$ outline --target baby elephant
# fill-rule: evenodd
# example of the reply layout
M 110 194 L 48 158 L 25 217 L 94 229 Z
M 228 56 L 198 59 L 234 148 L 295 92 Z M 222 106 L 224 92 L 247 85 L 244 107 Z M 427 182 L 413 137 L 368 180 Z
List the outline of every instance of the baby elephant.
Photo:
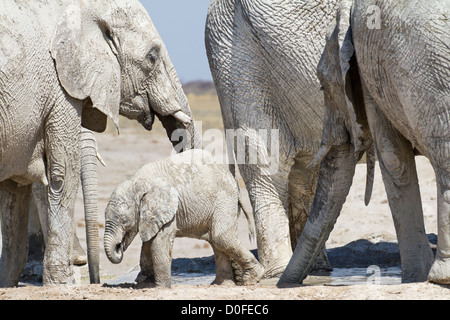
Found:
M 136 281 L 155 282 L 156 286 L 171 287 L 171 266 L 173 241 L 175 237 L 190 237 L 208 241 L 214 250 L 216 265 L 216 278 L 215 283 L 219 284 L 230 278 L 231 270 L 230 258 L 239 264 L 243 272 L 242 284 L 253 284 L 259 281 L 265 271 L 251 252 L 242 245 L 238 238 L 238 228 L 237 221 L 240 205 L 238 184 L 227 169 L 215 162 L 211 154 L 202 150 L 191 150 L 176 155 L 166 160 L 147 164 L 140 169 L 130 178 L 119 185 L 112 194 L 105 213 L 105 224 L 104 247 L 109 260 L 114 263 L 120 263 L 124 252 L 138 232 L 143 242 L 140 262 L 141 272 Z

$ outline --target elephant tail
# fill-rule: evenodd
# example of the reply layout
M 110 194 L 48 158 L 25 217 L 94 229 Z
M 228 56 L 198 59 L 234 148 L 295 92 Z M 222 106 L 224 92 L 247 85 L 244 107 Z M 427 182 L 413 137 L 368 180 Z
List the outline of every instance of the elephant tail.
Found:
M 371 198 L 373 187 L 374 180 L 375 166 L 375 152 L 374 145 L 375 144 L 371 143 L 366 147 L 366 161 L 367 171 L 366 178 L 365 199 L 365 204 L 367 207 L 369 203 Z
M 240 193 L 239 196 L 238 200 L 239 210 L 240 208 L 239 213 L 242 209 L 242 211 L 246 217 L 248 223 L 249 233 L 249 238 L 251 242 L 254 238 L 255 240 L 255 229 L 253 215 L 252 213 L 247 211 L 244 206 L 242 200 Z
M 255 232 L 255 225 L 253 216 L 253 212 L 248 212 L 243 204 L 241 196 L 239 184 L 236 169 L 236 165 L 234 161 L 234 156 L 229 166 L 229 170 L 232 175 L 235 179 L 237 186 L 238 190 L 238 194 L 239 194 L 238 198 L 239 214 L 241 210 L 243 211 L 248 223 L 249 233 L 249 237 L 250 241 L 254 241 L 256 233 Z

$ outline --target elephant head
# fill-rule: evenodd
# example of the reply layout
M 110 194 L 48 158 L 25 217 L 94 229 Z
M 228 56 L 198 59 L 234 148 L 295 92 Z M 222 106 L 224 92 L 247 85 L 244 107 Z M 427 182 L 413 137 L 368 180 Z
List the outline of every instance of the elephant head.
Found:
M 342 1 L 337 15 L 335 28 L 327 36 L 326 45 L 318 66 L 318 76 L 324 92 L 325 113 L 322 140 L 322 146 L 313 162 L 320 163 L 320 170 L 315 195 L 306 225 L 299 238 L 297 246 L 291 259 L 280 280 L 279 285 L 290 283 L 300 283 L 307 275 L 319 251 L 324 245 L 332 230 L 351 187 L 356 165 L 366 151 L 367 157 L 368 178 L 366 188 L 366 205 L 370 199 L 374 170 L 374 152 L 372 138 L 367 121 L 362 90 L 362 85 L 355 58 L 350 25 L 350 15 L 351 1 Z
M 111 262 L 117 264 L 121 262 L 123 258 L 123 253 L 131 243 L 138 232 L 138 221 L 139 217 L 138 212 L 138 204 L 135 200 L 136 196 L 133 192 L 134 187 L 132 182 L 128 180 L 119 185 L 112 194 L 105 210 L 105 222 L 104 245 L 105 251 L 108 258 Z
M 170 138 L 173 130 L 180 128 L 188 128 L 193 137 L 193 121 L 187 100 L 163 42 L 144 7 L 136 0 L 105 1 L 101 0 L 90 1 L 78 0 L 68 6 L 58 23 L 53 36 L 50 50 L 55 63 L 59 81 L 67 93 L 72 97 L 83 101 L 82 126 L 99 133 L 105 130 L 107 117 L 111 118 L 117 127 L 119 114 L 133 120 L 137 120 L 149 131 L 152 127 L 155 114 L 160 118 Z
M 152 181 L 151 185 L 147 181 L 130 179 L 124 182 L 117 187 L 111 196 L 110 200 L 105 211 L 105 222 L 104 245 L 105 251 L 107 256 L 110 261 L 116 264 L 120 263 L 123 258 L 123 252 L 128 248 L 138 232 L 143 242 L 149 241 L 156 236 L 163 226 L 173 220 L 178 209 L 178 193 L 176 189 L 163 181 Z

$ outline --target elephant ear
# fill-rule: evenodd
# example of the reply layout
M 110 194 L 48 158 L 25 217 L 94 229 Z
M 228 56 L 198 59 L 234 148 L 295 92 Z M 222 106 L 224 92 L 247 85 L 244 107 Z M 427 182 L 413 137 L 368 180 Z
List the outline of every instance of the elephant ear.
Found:
M 348 131 L 356 151 L 361 150 L 361 145 L 364 135 L 364 130 L 368 129 L 361 84 L 353 43 L 351 25 L 351 18 L 352 0 L 344 0 L 340 2 L 336 19 L 336 24 L 327 36 L 325 48 L 319 63 L 317 73 L 325 92 L 326 117 L 334 117 L 330 123 L 339 123 L 341 120 Z M 339 144 L 347 139 L 346 134 L 335 127 L 327 126 L 324 130 L 323 140 L 322 143 L 329 146 Z M 333 132 L 329 130 L 338 130 Z
M 103 132 L 106 128 L 107 117 L 111 118 L 118 127 L 118 120 L 120 101 L 120 89 L 121 79 L 119 62 L 113 51 L 113 40 L 106 21 L 93 18 L 87 11 L 89 4 L 82 1 L 69 5 L 59 20 L 53 35 L 50 51 L 55 63 L 60 83 L 67 93 L 74 98 L 83 100 L 82 123 L 83 127 L 98 132 Z
M 178 191 L 173 187 L 169 186 L 162 184 L 164 185 L 153 186 L 141 199 L 139 211 L 140 216 L 139 225 L 139 233 L 142 240 L 144 242 L 151 240 L 163 227 L 165 225 L 174 219 L 178 209 Z

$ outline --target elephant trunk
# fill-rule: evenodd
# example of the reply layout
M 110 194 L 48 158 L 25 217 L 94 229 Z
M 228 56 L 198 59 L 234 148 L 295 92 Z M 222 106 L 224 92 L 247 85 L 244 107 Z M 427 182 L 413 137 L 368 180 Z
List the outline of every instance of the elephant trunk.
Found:
M 316 192 L 307 222 L 299 238 L 297 246 L 290 261 L 278 283 L 278 286 L 283 286 L 288 284 L 301 283 L 306 277 L 316 258 L 320 251 L 324 246 L 332 230 L 351 187 L 357 161 L 353 145 L 348 143 L 338 146 L 333 146 L 322 162 L 318 179 Z
M 118 225 L 111 220 L 107 220 L 105 223 L 104 246 L 106 254 L 109 260 L 114 264 L 118 264 L 122 261 L 123 257 L 123 251 L 124 251 L 122 243 L 122 233 Z
M 92 132 L 83 128 L 81 132 L 81 181 L 83 194 L 85 215 L 86 231 L 87 251 L 90 282 L 91 284 L 100 283 L 99 268 L 99 240 L 97 203 L 98 201 L 98 194 L 97 185 L 98 183 L 96 165 L 97 167 L 97 148 L 95 139 Z
M 165 48 L 162 53 L 163 57 L 163 61 L 159 75 L 160 79 L 155 83 L 166 83 L 166 93 L 159 85 L 156 89 L 151 87 L 150 92 L 154 92 L 149 97 L 149 102 L 151 107 L 155 112 L 158 118 L 161 122 L 168 136 L 175 148 L 177 152 L 193 149 L 202 148 L 201 141 L 201 134 L 196 127 L 190 107 L 189 103 L 175 69 Z M 155 99 L 155 97 L 165 97 L 165 99 Z M 157 89 L 157 94 L 154 93 Z

